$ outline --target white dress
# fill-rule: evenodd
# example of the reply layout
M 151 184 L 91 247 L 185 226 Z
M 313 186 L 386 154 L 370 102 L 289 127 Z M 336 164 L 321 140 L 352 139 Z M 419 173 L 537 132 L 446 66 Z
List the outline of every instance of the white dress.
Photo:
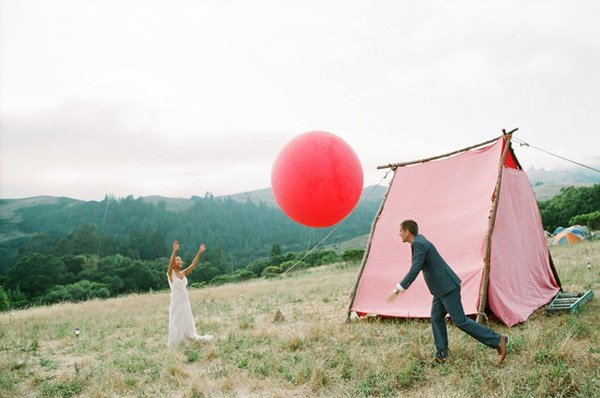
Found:
M 213 337 L 209 335 L 200 336 L 196 334 L 196 330 L 187 289 L 187 278 L 179 279 L 173 272 L 169 281 L 171 291 L 169 313 L 169 327 L 168 346 L 184 340 L 205 341 L 210 341 Z

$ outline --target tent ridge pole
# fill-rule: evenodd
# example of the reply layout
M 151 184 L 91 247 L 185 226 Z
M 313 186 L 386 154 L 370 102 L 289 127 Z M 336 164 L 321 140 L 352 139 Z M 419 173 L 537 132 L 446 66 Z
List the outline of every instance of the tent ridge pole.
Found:
M 487 295 L 489 283 L 489 277 L 491 258 L 491 248 L 492 236 L 495 224 L 499 200 L 503 169 L 506 158 L 510 145 L 512 134 L 517 129 L 515 129 L 508 133 L 504 129 L 502 138 L 504 139 L 505 145 L 499 162 L 497 179 L 495 187 L 493 201 L 488 220 L 488 225 L 486 239 L 482 282 L 480 289 L 478 312 L 476 319 L 477 323 L 482 323 L 484 316 L 487 303 Z
M 503 135 L 494 138 L 484 142 L 461 149 L 445 154 L 423 159 L 399 163 L 392 163 L 385 165 L 378 166 L 377 169 L 387 169 L 385 168 L 397 169 L 395 168 L 420 163 L 424 163 L 429 161 L 438 159 L 454 155 L 460 153 L 465 152 L 489 144 L 498 140 L 498 139 L 507 135 L 511 135 L 519 129 L 516 128 L 507 133 L 503 129 Z

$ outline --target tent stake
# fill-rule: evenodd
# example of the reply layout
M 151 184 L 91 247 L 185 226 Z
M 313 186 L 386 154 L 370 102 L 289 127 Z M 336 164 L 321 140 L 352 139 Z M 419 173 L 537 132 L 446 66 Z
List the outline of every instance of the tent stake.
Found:
M 499 200 L 503 170 L 505 161 L 510 145 L 512 134 L 516 129 L 508 133 L 503 130 L 505 143 L 505 146 L 499 162 L 497 180 L 494 192 L 493 202 L 488 219 L 488 226 L 486 239 L 483 274 L 482 282 L 480 290 L 478 312 L 476 320 L 478 323 L 482 323 L 485 314 L 485 310 L 487 302 L 487 295 L 489 283 L 489 277 L 491 253 L 491 248 L 492 236 L 495 224 L 496 217 Z

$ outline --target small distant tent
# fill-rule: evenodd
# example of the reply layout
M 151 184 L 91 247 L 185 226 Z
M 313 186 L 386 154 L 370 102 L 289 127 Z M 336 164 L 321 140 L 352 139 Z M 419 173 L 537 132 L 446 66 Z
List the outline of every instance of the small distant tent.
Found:
M 582 239 L 586 239 L 590 234 L 590 232 L 588 228 L 584 226 L 578 225 L 574 225 L 565 229 L 564 231 L 570 232 L 577 235 Z
M 386 296 L 411 267 L 411 246 L 402 242 L 398 235 L 399 223 L 405 219 L 414 219 L 419 225 L 419 231 L 430 240 L 461 279 L 462 302 L 467 315 L 477 315 L 477 320 L 481 322 L 487 307 L 503 322 L 509 326 L 525 321 L 533 311 L 550 302 L 560 289 L 560 282 L 552 263 L 533 190 L 510 145 L 511 132 L 495 139 L 448 154 L 413 162 L 383 166 L 394 169 L 394 175 L 380 209 L 373 222 L 370 236 L 348 309 L 348 320 L 352 312 L 387 317 L 430 318 L 432 298 L 421 273 L 406 292 L 398 296 L 394 302 L 388 304 Z
M 577 233 L 569 231 L 568 229 L 565 229 L 561 232 L 553 237 L 550 244 L 556 246 L 566 246 L 575 243 L 579 243 L 584 239 L 583 236 Z
M 558 231 L 554 235 L 550 241 L 550 244 L 554 246 L 564 246 L 569 245 L 574 243 L 578 243 L 590 237 L 590 232 L 588 228 L 584 226 L 578 225 L 574 225 L 567 228 L 559 227 L 554 231 Z

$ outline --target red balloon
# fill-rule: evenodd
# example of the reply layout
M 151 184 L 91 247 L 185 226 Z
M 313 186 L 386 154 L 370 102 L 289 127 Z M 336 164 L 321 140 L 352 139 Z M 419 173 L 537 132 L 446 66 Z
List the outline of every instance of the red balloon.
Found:
M 278 204 L 284 213 L 296 222 L 311 227 L 326 227 L 336 224 L 350 213 L 360 198 L 363 186 L 363 171 L 359 160 L 352 148 L 338 136 L 324 131 L 311 131 L 295 137 L 281 149 L 272 167 L 271 180 L 273 193 Z

